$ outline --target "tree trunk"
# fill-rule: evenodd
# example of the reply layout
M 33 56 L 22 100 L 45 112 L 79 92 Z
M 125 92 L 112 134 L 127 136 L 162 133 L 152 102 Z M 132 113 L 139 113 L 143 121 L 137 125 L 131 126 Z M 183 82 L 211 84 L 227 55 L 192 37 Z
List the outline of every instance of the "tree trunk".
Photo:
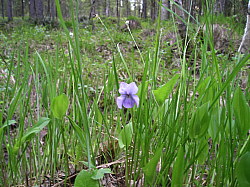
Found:
M 106 0 L 107 4 L 106 5 L 106 16 L 110 16 L 110 0 Z
M 35 5 L 36 11 L 36 21 L 40 24 L 42 22 L 44 17 L 43 12 L 43 0 L 35 0 L 35 3 L 36 7 Z
M 147 19 L 147 0 L 143 0 L 143 4 L 142 13 L 142 17 L 145 19 Z
M 96 12 L 95 7 L 95 3 L 96 1 L 95 0 L 91 0 L 91 7 L 89 16 L 89 20 L 90 20 L 95 16 Z
M 250 52 L 250 0 L 249 0 L 248 4 L 248 8 L 247 19 L 246 25 L 243 37 L 242 36 L 242 41 L 238 50 L 238 52 L 243 53 L 249 54 Z
M 218 14 L 220 14 L 224 13 L 225 4 L 225 0 L 216 0 L 215 4 L 214 5 L 214 12 Z
M 8 21 L 12 21 L 13 20 L 12 9 L 12 0 L 8 0 L 7 5 L 7 11 Z
M 24 2 L 25 1 L 21 0 L 21 4 L 22 12 L 21 10 L 22 18 L 23 20 L 24 18 Z
M 94 31 L 95 27 L 93 19 L 94 15 L 95 17 L 96 12 L 95 5 L 96 1 L 95 0 L 91 0 L 91 7 L 89 17 L 90 24 L 92 25 L 92 31 Z
M 140 1 L 138 1 L 138 11 L 137 9 L 138 13 L 138 17 L 141 17 L 141 8 Z
M 35 6 L 36 8 L 35 4 L 35 0 L 30 0 L 29 3 L 30 1 L 29 6 L 29 15 L 31 20 L 35 20 L 36 18 L 36 11 Z
M 101 14 L 100 5 L 99 7 L 100 1 L 98 0 L 96 0 L 96 4 L 95 8 L 96 10 L 96 12 L 99 16 Z
M 168 11 L 169 10 L 165 9 L 169 7 L 169 0 L 162 0 L 161 15 L 161 20 L 165 20 L 168 19 Z
M 54 21 L 56 16 L 56 9 L 55 4 L 55 0 L 51 0 L 51 7 L 50 5 L 51 11 L 51 15 L 52 21 Z
M 103 6 L 102 16 L 103 15 L 107 16 L 106 15 L 106 9 L 107 5 L 106 7 L 107 3 L 107 0 L 103 0 L 102 6 Z
M 118 20 L 117 24 L 119 28 L 120 18 L 119 5 L 119 0 L 116 0 L 116 15 Z
M 185 23 L 180 19 L 177 16 L 176 19 L 177 24 L 178 28 L 178 31 L 183 42 L 183 45 L 186 37 L 186 29 L 187 31 Z M 179 6 L 173 5 L 174 6 L 174 10 L 177 15 L 184 20 L 185 20 L 185 15 L 183 9 L 180 9 L 183 8 L 182 4 L 182 0 L 175 0 L 175 3 L 179 5 L 181 8 L 177 7 Z
M 226 16 L 230 16 L 231 14 L 232 7 L 232 3 L 231 0 L 225 0 L 225 3 L 224 8 L 225 6 L 224 11 L 224 15 Z
M 136 5 L 135 1 L 133 5 L 134 7 L 134 16 L 136 16 Z
M 47 0 L 47 18 L 48 16 L 51 20 L 51 7 L 50 9 L 51 4 L 50 0 Z
M 129 0 L 127 0 L 125 1 L 126 7 L 126 17 L 130 16 L 131 12 Z
M 155 0 L 151 0 L 151 13 L 150 11 L 152 21 L 155 21 L 156 17 L 156 12 L 155 8 L 156 8 Z
M 2 7 L 2 17 L 4 20 L 4 0 L 1 1 Z

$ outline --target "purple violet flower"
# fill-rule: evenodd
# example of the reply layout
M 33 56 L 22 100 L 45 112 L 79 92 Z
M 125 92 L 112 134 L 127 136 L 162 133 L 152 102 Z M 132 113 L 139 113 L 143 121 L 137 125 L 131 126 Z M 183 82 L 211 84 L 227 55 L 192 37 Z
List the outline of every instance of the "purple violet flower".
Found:
M 139 104 L 139 97 L 136 95 L 134 95 L 138 92 L 138 88 L 135 83 L 136 82 L 133 82 L 129 84 L 125 83 L 126 82 L 121 82 L 120 84 L 119 93 L 122 95 L 116 99 L 118 108 L 122 109 L 122 106 L 126 108 L 131 108 L 136 104 L 138 108 Z

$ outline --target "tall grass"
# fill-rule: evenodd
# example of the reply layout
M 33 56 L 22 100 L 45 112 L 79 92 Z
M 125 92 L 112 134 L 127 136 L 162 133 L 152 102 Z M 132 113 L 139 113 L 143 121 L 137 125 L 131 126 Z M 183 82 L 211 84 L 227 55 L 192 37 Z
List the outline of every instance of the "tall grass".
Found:
M 86 75 L 85 69 L 89 65 L 84 61 L 85 55 L 81 49 L 81 37 L 77 20 L 78 7 L 74 10 L 74 3 L 70 0 L 71 12 L 71 20 L 73 28 L 73 39 L 63 20 L 58 0 L 56 0 L 58 15 L 61 24 L 68 41 L 67 46 L 68 55 L 64 53 L 64 49 L 60 42 L 62 40 L 59 36 L 54 56 L 37 52 L 33 53 L 29 52 L 29 44 L 14 52 L 7 66 L 6 82 L 1 92 L 0 139 L 1 170 L 0 186 L 19 185 L 34 186 L 43 184 L 52 185 L 59 184 L 68 186 L 72 177 L 81 172 L 76 179 L 76 186 L 85 180 L 94 185 L 103 183 L 103 175 L 97 176 L 97 172 L 104 168 L 108 167 L 113 171 L 105 170 L 105 177 L 113 176 L 116 180 L 112 181 L 118 185 L 135 186 L 140 184 L 144 186 L 233 186 L 245 184 L 242 178 L 242 164 L 250 151 L 249 142 L 249 106 L 244 91 L 240 90 L 239 74 L 249 61 L 249 55 L 244 56 L 236 54 L 234 59 L 225 58 L 222 62 L 218 56 L 213 45 L 212 23 L 213 17 L 209 11 L 205 13 L 205 23 L 207 27 L 202 42 L 198 40 L 198 27 L 190 42 L 187 36 L 179 58 L 180 70 L 178 74 L 171 76 L 171 70 L 163 69 L 160 51 L 162 45 L 161 24 L 160 15 L 157 21 L 157 31 L 154 44 L 151 49 L 139 52 L 139 60 L 128 62 L 114 39 L 115 35 L 105 25 L 101 18 L 94 20 L 101 23 L 113 43 L 113 56 L 111 65 L 105 64 L 100 76 L 94 81 Z M 120 82 L 136 82 L 139 87 L 138 95 L 140 99 L 139 107 L 130 109 L 118 109 L 115 100 L 119 95 L 118 91 Z M 129 29 L 129 34 L 138 49 L 137 40 Z M 188 48 L 192 44 L 191 55 L 187 61 Z M 193 25 L 187 20 L 187 30 Z M 139 72 L 138 64 L 144 68 Z M 200 65 L 198 75 L 196 64 Z M 168 81 L 163 77 L 171 77 Z M 184 42 L 178 41 L 179 46 Z M 250 88 L 248 83 L 246 90 Z M 192 61 L 193 65 L 188 63 Z

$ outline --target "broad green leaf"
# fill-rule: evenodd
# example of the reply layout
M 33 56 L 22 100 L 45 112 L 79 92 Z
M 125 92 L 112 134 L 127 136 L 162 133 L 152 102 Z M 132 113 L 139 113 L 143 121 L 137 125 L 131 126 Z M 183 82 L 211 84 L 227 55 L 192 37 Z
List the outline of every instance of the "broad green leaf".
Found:
M 200 106 L 197 110 L 192 117 L 191 121 L 190 119 L 189 134 L 190 138 L 199 138 L 203 136 L 207 131 L 209 126 L 210 121 L 209 108 L 209 102 Z
M 65 115 L 69 105 L 69 101 L 68 97 L 64 94 L 62 94 L 54 98 L 51 105 L 51 109 L 55 118 L 62 119 L 64 115 Z
M 103 117 L 101 112 L 96 101 L 94 99 L 95 116 L 96 124 L 97 126 L 101 126 L 103 121 Z
M 167 83 L 156 90 L 153 90 L 153 93 L 156 100 L 159 105 L 162 105 L 164 102 L 169 96 L 178 80 L 180 76 L 179 74 L 176 74 L 172 79 L 167 82 Z
M 208 130 L 209 135 L 210 135 L 213 140 L 214 141 L 217 135 L 218 130 L 220 122 L 220 118 L 221 110 L 220 111 L 219 107 L 214 107 L 214 108 L 211 113 L 211 118 Z
M 99 183 L 98 180 L 95 180 L 91 178 L 94 176 L 94 171 L 92 171 L 82 170 L 77 176 L 75 180 L 74 185 L 76 187 L 99 187 Z
M 143 171 L 145 175 L 146 183 L 150 184 L 152 185 L 154 181 L 154 176 L 156 172 L 156 168 L 161 156 L 162 152 L 162 147 L 160 147 L 155 153 L 155 154 L 151 160 L 147 163 L 143 169 Z
M 112 173 L 110 169 L 108 168 L 102 168 L 98 170 L 97 170 L 94 176 L 92 176 L 92 179 L 97 180 L 102 179 L 104 176 L 104 174 L 111 173 Z
M 50 121 L 50 119 L 45 117 L 43 117 L 36 123 L 38 124 L 36 124 L 27 130 L 21 138 L 21 139 L 17 141 L 17 142 L 14 146 L 14 152 L 18 151 L 20 146 L 25 143 L 25 142 L 30 140 L 34 135 L 38 133 L 46 126 L 47 126 Z
M 27 131 L 22 137 L 21 142 L 23 143 L 27 140 L 29 140 L 31 136 L 36 134 L 40 132 L 45 126 L 47 126 L 50 121 L 50 119 L 45 117 L 43 117 L 36 123 L 38 124 L 36 124 L 27 130 Z
M 196 153 L 199 153 L 198 158 L 198 163 L 201 164 L 205 164 L 203 163 L 207 160 L 208 156 L 209 147 L 208 146 L 208 142 L 207 138 L 202 138 L 199 143 L 198 148 L 198 152 Z
M 132 140 L 133 129 L 132 124 L 133 123 L 130 123 L 126 125 L 121 131 L 119 135 L 119 139 L 118 140 L 119 146 L 120 148 L 124 148 L 125 146 L 127 147 L 131 144 Z
M 212 81 L 210 84 L 209 88 L 207 89 L 204 96 L 202 100 L 202 103 L 205 103 L 211 101 L 215 98 L 215 95 L 217 91 L 217 85 L 215 81 Z
M 250 128 L 250 109 L 248 105 L 244 95 L 240 88 L 237 88 L 234 95 L 233 102 L 233 108 L 236 120 L 237 129 L 238 129 L 240 137 L 243 137 L 247 133 Z
M 209 75 L 205 80 L 201 81 L 201 82 L 198 87 L 197 90 L 200 96 L 202 96 L 208 87 L 208 86 L 211 81 L 211 77 Z
M 84 151 L 85 149 L 86 151 L 86 139 L 84 135 L 83 130 L 71 119 L 68 115 L 67 117 L 69 120 L 74 130 L 75 131 L 79 141 Z
M 237 177 L 238 181 L 240 187 L 249 187 L 250 185 L 250 151 L 246 152 L 243 156 L 242 155 L 237 165 L 236 172 Z
M 91 163 L 90 162 L 90 166 L 88 162 L 84 161 L 79 161 L 82 163 L 87 167 L 91 169 L 96 169 L 96 167 Z
M 184 166 L 184 150 L 182 146 L 180 146 L 180 147 L 177 154 L 176 160 L 173 167 L 173 174 L 171 183 L 171 187 L 181 187 L 183 186 L 183 182 Z

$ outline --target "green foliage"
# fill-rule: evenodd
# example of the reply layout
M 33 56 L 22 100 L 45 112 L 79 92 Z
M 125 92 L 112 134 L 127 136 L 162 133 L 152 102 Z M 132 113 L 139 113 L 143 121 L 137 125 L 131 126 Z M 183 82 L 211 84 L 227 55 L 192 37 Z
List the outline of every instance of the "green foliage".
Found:
M 75 180 L 74 185 L 76 187 L 90 187 L 88 186 L 95 187 L 99 187 L 99 183 L 98 181 L 93 179 L 94 178 L 91 178 L 95 176 L 95 172 L 92 170 L 82 170 L 77 176 Z
M 106 174 L 112 173 L 110 169 L 108 168 L 100 168 L 102 169 L 95 170 L 95 175 L 92 176 L 92 179 L 97 180 L 101 179 L 105 176 L 103 175 Z
M 2 127 L 1 125 L 0 132 L 0 139 L 2 137 L 4 129 L 8 126 L 12 125 L 16 123 L 18 123 L 14 120 L 10 120 L 6 121 L 3 125 Z
M 156 173 L 156 168 L 159 161 L 161 157 L 162 153 L 162 148 L 158 148 L 155 153 L 152 159 L 143 167 L 143 171 L 145 175 L 145 177 L 146 183 L 150 185 L 150 186 L 154 184 L 154 177 Z
M 179 74 L 176 74 L 172 79 L 167 82 L 167 83 L 156 90 L 153 90 L 153 93 L 156 100 L 159 105 L 162 105 L 169 96 L 178 80 L 180 76 Z
M 249 151 L 247 152 L 243 155 L 241 157 L 237 165 L 236 173 L 238 181 L 240 187 L 246 187 L 250 186 L 250 169 L 249 171 L 250 165 L 250 153 Z
M 131 20 L 140 21 L 140 19 L 138 17 L 134 16 L 129 16 L 128 15 L 127 20 Z
M 209 102 L 206 103 L 199 107 L 193 115 L 191 121 L 190 119 L 189 130 L 189 134 L 190 138 L 195 139 L 195 138 L 199 138 L 203 137 L 206 133 L 208 129 L 211 117 L 210 118 L 209 107 Z
M 118 140 L 120 148 L 128 147 L 131 144 L 132 140 L 133 132 L 133 128 L 132 123 L 130 123 L 126 125 L 121 131 L 119 135 L 119 140 Z
M 167 46 L 169 32 L 179 40 L 177 25 L 171 20 L 158 22 L 158 26 L 150 20 L 140 20 L 143 30 L 137 30 L 131 34 L 117 29 L 117 18 L 103 18 L 106 29 L 97 18 L 93 20 L 95 27 L 94 33 L 90 25 L 84 28 L 74 20 L 64 21 L 62 16 L 58 14 L 63 27 L 51 30 L 47 27 L 31 25 L 24 21 L 15 27 L 1 30 L 0 39 L 0 55 L 0 102 L 1 106 L 0 115 L 0 186 L 12 186 L 24 184 L 27 177 L 34 179 L 28 181 L 30 186 L 38 186 L 51 183 L 51 185 L 57 184 L 58 170 L 65 174 L 65 179 L 72 175 L 72 170 L 78 172 L 80 168 L 89 168 L 78 175 L 75 182 L 75 186 L 98 186 L 105 174 L 113 171 L 112 176 L 119 179 L 128 186 L 143 184 L 151 186 L 200 186 L 204 184 L 211 186 L 219 184 L 223 186 L 233 186 L 238 179 L 239 185 L 248 185 L 248 171 L 244 168 L 248 163 L 249 139 L 247 135 L 249 128 L 249 113 L 248 96 L 249 84 L 246 84 L 248 55 L 239 55 L 231 50 L 226 54 L 214 50 L 212 45 L 208 47 L 208 37 L 204 36 L 204 42 L 198 44 L 196 38 L 202 25 L 190 23 L 186 27 L 192 34 L 188 36 L 192 43 L 177 41 L 171 46 Z M 138 108 L 130 110 L 118 110 L 116 104 L 119 82 L 132 82 L 138 83 L 139 89 L 140 104 Z M 207 14 L 203 21 L 211 27 L 213 19 Z M 43 176 L 51 176 L 49 182 Z M 72 12 L 78 16 L 77 8 Z M 121 18 L 121 24 L 125 22 L 126 18 Z M 55 97 L 57 93 L 67 93 L 59 96 Z M 228 23 L 226 27 L 233 28 Z
M 180 147 L 177 154 L 176 160 L 173 167 L 173 174 L 171 183 L 171 187 L 179 187 L 183 186 L 184 169 L 184 149 L 181 145 Z
M 245 137 L 250 128 L 250 108 L 247 103 L 244 95 L 240 88 L 238 87 L 235 92 L 233 100 L 233 109 L 235 114 L 236 120 L 235 120 L 240 137 Z
M 51 109 L 55 118 L 62 119 L 64 115 L 65 115 L 67 110 L 69 106 L 69 101 L 68 97 L 64 94 L 60 95 L 56 97 L 52 100 Z
M 13 152 L 17 152 L 22 145 L 29 141 L 31 141 L 32 138 L 41 131 L 44 127 L 48 125 L 50 121 L 50 119 L 45 117 L 41 117 L 43 118 L 40 118 L 38 122 L 33 126 L 28 129 L 17 141 L 17 142 L 14 146 L 13 150 L 15 151 Z

